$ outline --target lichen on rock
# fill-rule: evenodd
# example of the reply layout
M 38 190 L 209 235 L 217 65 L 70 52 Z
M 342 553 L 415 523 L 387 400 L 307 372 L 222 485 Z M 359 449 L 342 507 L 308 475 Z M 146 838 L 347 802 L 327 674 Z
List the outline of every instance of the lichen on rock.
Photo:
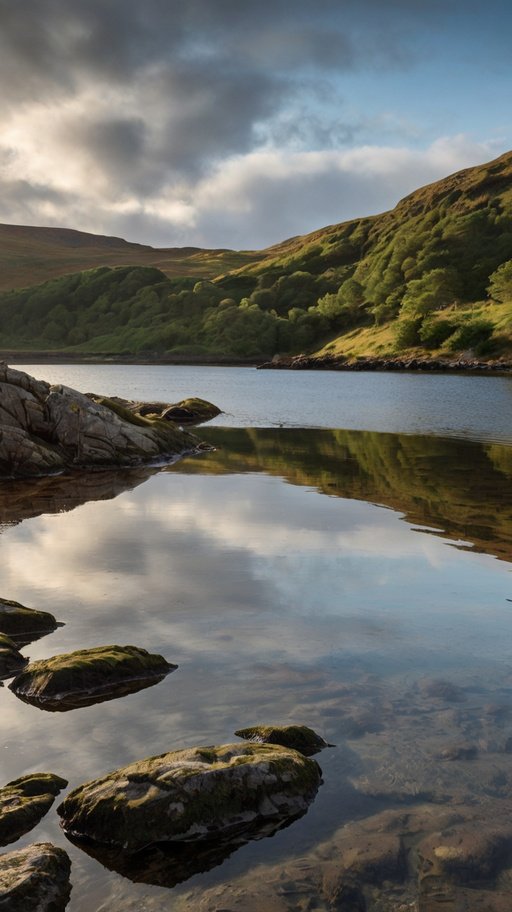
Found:
M 33 773 L 12 781 L 0 789 L 0 845 L 4 846 L 15 841 L 34 827 L 48 811 L 60 791 L 67 786 L 67 781 L 51 773 Z
M 241 832 L 260 822 L 289 820 L 305 812 L 321 782 L 321 773 L 317 763 L 292 750 L 273 745 L 229 744 L 215 747 L 183 749 L 142 760 L 79 787 L 69 794 L 57 810 L 66 831 L 105 845 L 118 846 L 128 851 L 136 851 L 157 842 L 205 841 L 236 832 Z
M 0 912 L 62 912 L 68 903 L 71 887 L 69 880 L 71 865 L 68 855 L 64 850 L 49 843 L 31 844 L 25 848 L 0 855 Z
M 132 693 L 156 683 L 178 667 L 159 655 L 150 653 L 140 647 L 110 645 L 80 650 L 37 661 L 27 666 L 8 686 L 21 699 L 39 708 L 51 711 L 66 711 Z

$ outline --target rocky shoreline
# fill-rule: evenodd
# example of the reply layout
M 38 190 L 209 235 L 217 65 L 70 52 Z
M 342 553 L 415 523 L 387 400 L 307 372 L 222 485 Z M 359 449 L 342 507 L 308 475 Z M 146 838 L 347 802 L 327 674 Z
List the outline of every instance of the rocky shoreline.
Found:
M 51 385 L 0 362 L 0 478 L 27 477 L 57 473 L 73 468 L 105 468 L 139 466 L 159 460 L 168 460 L 201 447 L 201 440 L 181 428 L 181 423 L 200 423 L 219 414 L 219 408 L 203 400 L 192 399 L 173 405 L 166 403 L 141 403 L 83 393 L 62 385 Z
M 369 371 L 409 371 L 450 373 L 454 372 L 497 373 L 506 373 L 512 371 L 512 361 L 502 359 L 486 360 L 479 360 L 470 353 L 450 359 L 436 358 L 402 357 L 384 358 L 365 356 L 350 358 L 344 356 L 326 355 L 322 356 L 304 355 L 285 357 L 276 357 L 271 361 L 258 365 L 258 369 L 297 370 Z

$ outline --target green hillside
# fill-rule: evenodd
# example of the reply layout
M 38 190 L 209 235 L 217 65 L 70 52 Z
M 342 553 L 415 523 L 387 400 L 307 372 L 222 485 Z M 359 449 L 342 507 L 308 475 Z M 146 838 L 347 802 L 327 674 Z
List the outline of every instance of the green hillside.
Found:
M 90 249 L 97 250 L 98 242 L 109 265 L 52 279 L 44 284 L 0 294 L 0 347 L 6 350 L 62 350 L 79 353 L 114 353 L 254 359 L 306 351 L 348 356 L 370 354 L 388 356 L 404 351 L 437 356 L 471 349 L 482 357 L 512 355 L 512 152 L 491 163 L 466 170 L 421 189 L 405 198 L 390 212 L 329 227 L 288 241 L 256 254 L 196 250 L 174 260 L 173 272 L 164 262 L 164 252 L 88 235 Z M 111 251 L 123 249 L 126 265 L 116 267 Z M 161 261 L 141 264 L 140 257 L 161 254 Z M 83 255 L 86 247 L 73 238 Z

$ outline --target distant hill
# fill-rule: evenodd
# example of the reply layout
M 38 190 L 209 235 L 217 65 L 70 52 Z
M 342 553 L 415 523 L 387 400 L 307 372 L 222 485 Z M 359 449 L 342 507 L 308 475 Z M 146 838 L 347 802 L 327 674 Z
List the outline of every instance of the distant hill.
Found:
M 171 248 L 157 248 L 125 241 L 121 238 L 97 235 L 71 229 L 44 227 L 17 226 L 0 224 L 0 290 L 8 290 L 36 285 L 52 278 L 75 272 L 100 266 L 135 265 L 150 265 L 161 269 L 166 276 L 189 275 L 210 278 L 253 261 L 262 255 L 252 252 L 241 252 L 222 249 L 206 250 L 195 247 Z
M 246 359 L 306 351 L 348 357 L 373 354 L 384 357 L 403 351 L 440 356 L 471 349 L 481 357 L 512 356 L 512 152 L 492 162 L 459 172 L 410 194 L 389 212 L 328 227 L 257 252 L 159 250 L 108 238 L 57 229 L 0 228 L 0 260 L 33 261 L 31 268 L 57 277 L 41 285 L 0 295 L 0 348 L 162 356 Z M 88 264 L 94 269 L 65 275 Z

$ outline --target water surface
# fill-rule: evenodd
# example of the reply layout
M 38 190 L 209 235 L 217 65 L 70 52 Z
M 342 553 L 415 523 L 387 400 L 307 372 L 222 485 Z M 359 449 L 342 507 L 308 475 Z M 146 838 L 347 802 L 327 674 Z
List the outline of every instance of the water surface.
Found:
M 186 459 L 164 470 L 90 474 L 0 485 L 0 593 L 30 606 L 52 611 L 66 625 L 23 650 L 34 659 L 92 645 L 133 643 L 164 655 L 179 670 L 151 689 L 65 714 L 49 714 L 21 702 L 5 687 L 0 690 L 1 781 L 37 770 L 50 770 L 69 779 L 71 787 L 138 758 L 185 746 L 230 742 L 236 729 L 250 724 L 299 722 L 312 726 L 337 747 L 318 755 L 325 781 L 307 815 L 272 838 L 248 844 L 210 872 L 195 875 L 174 890 L 129 881 L 67 842 L 53 810 L 18 845 L 48 839 L 67 848 L 73 862 L 71 912 L 197 909 L 199 898 L 265 865 L 286 865 L 328 843 L 344 824 L 406 800 L 505 801 L 512 778 L 512 758 L 504 748 L 512 733 L 512 589 L 509 560 L 512 552 L 512 460 L 508 446 L 428 437 L 346 431 L 209 427 L 201 432 L 216 450 Z M 462 737 L 487 744 L 473 765 L 438 764 L 434 753 Z M 431 694 L 429 681 L 449 681 L 461 701 L 461 710 Z M 485 716 L 489 704 L 503 708 L 503 715 Z
M 472 375 L 356 372 L 260 371 L 252 368 L 152 365 L 29 365 L 15 366 L 52 383 L 63 383 L 80 390 L 140 400 L 160 400 L 174 402 L 189 396 L 198 396 L 214 402 L 224 412 L 213 423 L 221 426 L 290 427 L 319 427 L 449 436 L 506 442 L 512 442 L 512 376 L 493 377 Z

